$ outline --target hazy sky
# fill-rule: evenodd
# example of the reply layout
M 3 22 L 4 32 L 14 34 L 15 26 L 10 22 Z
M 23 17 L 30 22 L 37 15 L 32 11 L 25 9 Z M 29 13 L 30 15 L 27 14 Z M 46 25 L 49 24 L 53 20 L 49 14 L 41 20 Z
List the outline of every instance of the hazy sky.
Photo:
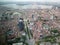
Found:
M 29 1 L 36 2 L 60 2 L 60 0 L 0 0 L 0 2 L 24 2 L 28 1 L 31 2 Z

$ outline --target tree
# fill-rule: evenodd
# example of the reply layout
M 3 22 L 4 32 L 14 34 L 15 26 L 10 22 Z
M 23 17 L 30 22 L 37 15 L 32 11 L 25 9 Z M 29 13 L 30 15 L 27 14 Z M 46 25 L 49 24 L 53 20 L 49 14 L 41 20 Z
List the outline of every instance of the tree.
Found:
M 60 36 L 60 32 L 56 29 L 53 29 L 50 31 L 53 36 L 55 37 Z
M 48 42 L 55 43 L 56 41 L 55 37 L 53 36 L 47 36 L 43 38 L 44 43 L 45 42 Z
M 58 33 L 60 32 L 56 29 L 52 29 L 54 30 L 52 30 L 50 31 L 54 33 Z

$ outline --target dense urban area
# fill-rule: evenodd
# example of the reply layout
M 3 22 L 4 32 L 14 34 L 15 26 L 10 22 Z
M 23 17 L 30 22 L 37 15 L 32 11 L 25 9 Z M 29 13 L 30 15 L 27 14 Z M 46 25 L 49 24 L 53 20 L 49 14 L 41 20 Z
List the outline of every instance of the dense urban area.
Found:
M 22 6 L 19 5 L 19 7 L 14 4 L 8 4 L 8 5 L 4 5 L 2 6 L 1 4 L 0 9 L 0 45 L 60 45 L 60 7 L 48 5 L 39 5 L 35 4 Z M 10 8 L 13 6 L 15 8 Z M 7 6 L 9 5 L 9 7 Z

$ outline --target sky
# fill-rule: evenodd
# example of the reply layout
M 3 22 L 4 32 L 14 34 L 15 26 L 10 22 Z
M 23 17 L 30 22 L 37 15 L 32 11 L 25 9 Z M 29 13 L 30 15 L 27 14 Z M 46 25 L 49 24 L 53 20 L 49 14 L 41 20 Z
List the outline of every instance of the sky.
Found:
M 60 2 L 60 0 L 0 0 L 0 2 L 31 2 L 29 1 L 34 2 Z

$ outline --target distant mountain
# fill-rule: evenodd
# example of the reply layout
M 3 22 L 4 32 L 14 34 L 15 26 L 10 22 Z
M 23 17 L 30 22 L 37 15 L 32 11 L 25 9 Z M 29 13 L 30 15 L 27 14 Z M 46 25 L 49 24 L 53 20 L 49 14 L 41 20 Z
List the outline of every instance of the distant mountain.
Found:
M 60 3 L 56 2 L 0 2 L 0 5 L 9 4 L 14 4 L 21 5 L 25 5 L 34 4 L 34 3 L 38 5 L 51 5 L 60 7 Z
M 0 5 L 7 4 L 13 4 L 24 5 L 32 4 L 32 2 L 0 2 Z

